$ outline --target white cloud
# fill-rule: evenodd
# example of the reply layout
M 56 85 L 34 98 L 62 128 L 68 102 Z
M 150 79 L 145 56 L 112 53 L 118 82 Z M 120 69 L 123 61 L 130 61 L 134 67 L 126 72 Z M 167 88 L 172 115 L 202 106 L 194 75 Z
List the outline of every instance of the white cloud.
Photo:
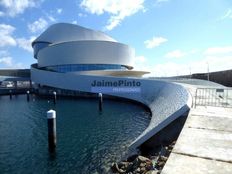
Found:
M 57 11 L 58 14 L 60 14 L 64 11 L 63 10 L 62 8 L 58 8 Z
M 15 46 L 16 44 L 16 42 L 12 35 L 13 31 L 14 33 L 15 28 L 13 26 L 4 24 L 0 24 L 0 47 L 11 46 Z
M 197 49 L 193 49 L 189 51 L 188 54 L 194 54 L 199 52 L 199 50 Z
M 138 56 L 134 58 L 134 60 L 137 64 L 138 61 L 138 63 L 142 63 L 146 62 L 146 58 L 143 56 Z
M 17 39 L 17 43 L 19 47 L 27 51 L 32 53 L 33 51 L 31 44 L 33 40 L 35 40 L 36 37 L 35 36 L 31 36 L 30 39 L 20 38 Z
M 167 77 L 183 75 L 189 75 L 195 73 L 203 73 L 207 72 L 207 65 L 205 61 L 200 61 L 189 62 L 187 65 L 183 63 L 177 63 L 169 61 L 170 62 L 160 63 L 162 64 L 157 64 L 153 66 L 151 71 L 151 75 L 148 76 L 159 77 Z
M 78 16 L 81 17 L 86 17 L 87 15 L 83 13 L 78 13 Z
M 47 17 L 51 22 L 55 22 L 56 20 L 53 16 L 49 15 L 47 15 Z
M 44 15 L 45 13 L 45 17 L 41 17 L 37 20 L 29 24 L 28 23 L 28 28 L 30 32 L 35 33 L 40 32 L 46 29 L 50 23 L 53 23 L 57 21 L 57 19 L 56 19 L 51 15 L 45 12 Z
M 227 19 L 227 18 L 232 19 L 232 10 L 230 9 L 228 9 L 225 13 L 220 19 L 222 20 Z
M 75 20 L 71 22 L 73 23 L 71 24 L 77 24 L 77 21 Z
M 198 59 L 187 59 L 186 61 L 178 63 L 174 61 L 177 59 L 172 59 L 172 61 L 168 60 L 167 62 L 156 64 L 151 63 L 148 59 L 143 56 L 139 56 L 135 57 L 134 62 L 134 66 L 136 70 L 141 70 L 151 72 L 150 74 L 145 75 L 145 77 L 166 77 L 182 75 L 187 75 L 195 73 L 207 73 L 208 69 L 208 65 L 209 66 L 209 70 L 210 72 L 219 71 L 230 69 L 231 69 L 232 65 L 232 52 L 230 48 L 231 48 L 232 47 L 228 46 L 223 49 L 215 49 L 209 48 L 205 50 L 201 51 L 197 49 L 193 49 L 189 51 L 184 52 L 176 50 L 176 53 L 171 56 L 174 57 L 179 57 L 179 56 L 184 54 L 185 56 L 193 54 L 197 54 Z M 209 54 L 204 54 L 206 53 L 211 53 Z M 217 47 L 212 47 L 215 48 L 219 48 Z
M 223 54 L 232 53 L 232 46 L 226 46 L 224 47 L 213 47 L 209 48 L 204 52 L 206 55 L 219 54 Z
M 0 50 L 0 57 L 5 56 L 9 55 L 7 54 L 9 53 L 5 50 Z
M 144 56 L 137 56 L 133 59 L 133 63 L 132 65 L 134 68 L 134 70 L 142 71 L 151 72 L 152 68 L 151 67 L 149 63 L 148 65 L 147 58 Z M 149 73 L 148 75 L 144 75 L 144 77 L 149 76 Z
M 148 40 L 144 41 L 144 43 L 146 47 L 147 48 L 151 49 L 152 48 L 158 47 L 160 45 L 165 42 L 167 42 L 167 39 L 162 37 L 154 37 L 150 40 Z
M 169 52 L 164 56 L 167 58 L 180 58 L 186 56 L 186 53 L 180 50 L 176 50 Z
M 144 67 L 147 60 L 144 56 L 138 56 L 134 57 L 132 64 L 132 66 L 136 69 L 140 70 L 144 70 Z
M 12 57 L 8 56 L 6 57 L 1 57 L 0 60 L 0 64 L 2 64 L 9 67 L 10 66 L 12 66 Z
M 0 17 L 5 16 L 5 13 L 1 11 L 0 12 Z
M 150 72 L 150 74 L 147 74 L 143 77 L 161 77 L 174 76 L 184 74 L 189 74 L 189 67 L 184 64 L 179 64 L 172 62 L 167 62 L 160 64 L 151 64 L 148 60 L 148 59 L 143 56 L 136 56 L 134 60 L 134 69 L 137 70 Z
M 144 10 L 144 5 L 143 7 L 144 0 L 103 0 L 99 1 L 95 0 L 83 0 L 80 5 L 83 8 L 88 12 L 92 14 L 95 14 L 100 15 L 104 13 L 107 13 L 111 15 L 105 27 L 107 30 L 111 30 L 121 23 L 124 19 L 124 18 L 132 15 L 136 13 L 141 10 Z
M 223 55 L 221 56 L 209 56 L 205 57 L 205 59 L 203 61 L 209 64 L 209 71 L 217 71 L 231 69 L 232 65 L 232 55 Z
M 183 74 L 189 74 L 188 67 L 186 65 L 174 63 L 175 62 L 166 62 L 166 63 L 154 65 L 150 76 L 165 77 L 171 76 L 175 76 Z
M 120 18 L 116 17 L 111 17 L 109 21 L 108 20 L 108 24 L 105 28 L 108 30 L 111 30 L 116 27 L 116 26 L 120 24 L 121 20 Z
M 0 47 L 12 46 L 16 46 L 16 45 L 21 48 L 30 52 L 32 52 L 31 42 L 36 38 L 33 36 L 28 39 L 22 38 L 14 38 L 12 35 L 15 29 L 13 26 L 4 24 L 0 24 Z M 3 53 L 7 53 L 6 51 L 0 50 L 0 56 L 3 56 Z M 5 57 L 8 54 L 4 54 Z
M 40 18 L 32 23 L 30 24 L 28 24 L 28 26 L 29 30 L 33 33 L 39 32 L 45 30 L 45 29 L 48 25 L 48 23 L 45 19 L 41 17 L 42 18 Z
M 232 46 L 225 46 L 223 47 L 211 47 L 205 50 L 203 56 L 204 54 L 204 61 L 208 63 L 210 71 L 217 71 L 222 70 L 231 69 L 232 65 Z
M 6 14 L 11 17 L 15 17 L 18 14 L 22 14 L 25 10 L 26 9 L 31 7 L 35 7 L 40 1 L 36 0 L 1 0 L 0 2 L 0 6 L 4 8 Z
M 135 67 L 136 70 L 147 71 L 151 73 L 149 74 L 147 74 L 143 77 L 163 77 L 174 76 L 184 74 L 189 74 L 190 71 L 188 66 L 182 64 L 178 64 L 173 62 L 167 62 L 159 64 L 155 64 L 155 65 L 148 62 L 141 62 L 140 64 L 136 64 Z
M 17 63 L 15 63 L 8 68 L 16 69 L 20 69 L 25 68 L 25 64 L 24 66 L 23 63 L 19 62 Z
M 167 62 L 160 64 L 146 66 L 146 70 L 151 72 L 152 73 L 148 76 L 156 76 L 160 77 L 165 76 L 189 75 L 191 73 L 206 73 L 208 70 L 208 65 L 209 67 L 209 71 L 211 72 L 224 70 L 231 69 L 232 65 L 232 52 L 229 45 L 228 47 L 227 45 L 226 49 L 215 49 L 209 48 L 202 52 L 201 53 L 202 59 L 198 60 L 193 60 L 188 62 L 183 63 Z M 186 55 L 193 53 L 190 51 L 185 53 L 187 54 Z M 215 48 L 219 48 L 217 47 L 212 47 Z M 196 51 L 193 52 L 196 53 Z
M 10 55 L 9 57 L 9 53 L 6 51 L 4 51 L 0 50 L 0 65 L 1 65 L 6 68 L 22 68 L 24 67 L 22 63 L 20 62 L 16 62 Z

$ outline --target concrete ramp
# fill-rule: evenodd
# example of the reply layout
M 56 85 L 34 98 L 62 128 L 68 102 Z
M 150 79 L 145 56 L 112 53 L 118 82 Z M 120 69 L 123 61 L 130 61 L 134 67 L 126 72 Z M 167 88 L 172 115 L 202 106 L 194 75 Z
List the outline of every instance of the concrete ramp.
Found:
M 190 94 L 188 92 L 183 86 L 172 83 L 167 83 L 160 91 L 153 101 L 149 104 L 149 108 L 151 109 L 152 115 L 151 121 L 149 125 L 145 131 L 130 145 L 130 148 L 136 148 L 138 147 L 149 139 L 160 131 L 179 117 L 186 113 L 189 109 L 191 107 L 192 101 Z

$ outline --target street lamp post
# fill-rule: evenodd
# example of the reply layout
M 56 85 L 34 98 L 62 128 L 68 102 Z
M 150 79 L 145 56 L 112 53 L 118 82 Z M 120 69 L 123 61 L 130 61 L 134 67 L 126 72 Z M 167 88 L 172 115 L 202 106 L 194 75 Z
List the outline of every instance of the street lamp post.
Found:
M 209 63 L 207 61 L 207 79 L 209 82 Z
M 191 65 L 189 68 L 190 76 L 190 80 L 192 77 L 191 67 Z

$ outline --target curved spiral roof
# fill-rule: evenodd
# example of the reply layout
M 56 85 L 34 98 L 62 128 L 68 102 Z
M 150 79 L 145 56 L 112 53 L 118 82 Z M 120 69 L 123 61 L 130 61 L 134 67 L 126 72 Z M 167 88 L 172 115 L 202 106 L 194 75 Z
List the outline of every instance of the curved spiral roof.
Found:
M 63 42 L 75 41 L 88 40 L 97 40 L 106 41 L 117 42 L 116 40 L 103 33 L 104 32 L 96 31 L 92 30 L 87 28 L 72 24 L 64 23 L 58 23 L 51 26 L 45 31 L 37 38 L 32 42 L 32 46 L 37 42 L 47 42 L 51 44 Z
M 38 61 L 38 67 L 56 66 L 60 65 L 81 64 L 110 64 L 121 65 L 127 67 L 128 69 L 132 69 L 132 60 L 134 56 L 134 49 L 127 45 L 118 42 L 109 36 L 101 32 L 85 28 L 77 25 L 64 23 L 58 23 L 51 26 L 46 30 L 36 39 L 32 42 L 32 46 L 34 50 L 34 56 Z

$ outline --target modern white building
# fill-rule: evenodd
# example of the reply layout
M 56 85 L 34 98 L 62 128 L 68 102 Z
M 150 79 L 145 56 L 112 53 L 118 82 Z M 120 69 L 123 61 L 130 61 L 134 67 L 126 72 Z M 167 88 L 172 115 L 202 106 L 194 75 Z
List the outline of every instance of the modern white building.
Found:
M 31 81 L 36 84 L 36 88 L 49 87 L 57 90 L 58 94 L 61 89 L 89 93 L 101 93 L 125 98 L 141 102 L 150 108 L 152 114 L 152 118 L 149 126 L 137 140 L 132 145 L 138 146 L 147 140 L 164 127 L 183 114 L 188 111 L 191 102 L 189 93 L 183 86 L 165 81 L 151 80 L 141 78 L 141 76 L 149 72 L 139 71 L 134 71 L 133 68 L 134 49 L 124 44 L 118 42 L 112 38 L 101 32 L 95 31 L 72 24 L 58 23 L 50 27 L 35 40 L 32 44 L 34 51 L 34 57 L 37 59 L 38 63 L 31 65 Z
M 132 71 L 133 67 L 134 49 L 124 44 L 118 42 L 112 38 L 101 32 L 88 29 L 77 25 L 64 23 L 59 23 L 51 26 L 44 32 L 34 41 L 32 42 L 32 46 L 34 50 L 34 57 L 38 60 L 37 64 L 31 66 L 36 69 L 46 71 L 49 76 L 49 72 L 68 73 L 74 73 L 77 75 L 81 75 L 114 76 L 136 77 L 140 77 L 149 72 L 139 71 Z M 31 79 L 36 82 L 36 79 Z

